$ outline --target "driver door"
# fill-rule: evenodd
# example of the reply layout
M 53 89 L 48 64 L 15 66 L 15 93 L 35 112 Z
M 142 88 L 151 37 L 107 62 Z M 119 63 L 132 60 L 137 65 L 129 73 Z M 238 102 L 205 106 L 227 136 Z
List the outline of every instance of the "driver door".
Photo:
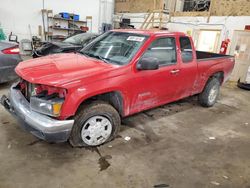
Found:
M 150 57 L 151 58 L 157 58 L 159 65 L 159 69 L 155 70 L 136 70 L 134 74 L 133 84 L 131 86 L 133 89 L 133 99 L 130 104 L 131 108 L 131 113 L 135 113 L 144 110 L 169 102 L 174 101 L 176 97 L 177 92 L 176 88 L 178 88 L 179 82 L 179 64 L 177 60 L 176 45 L 176 37 L 161 37 L 155 39 L 150 46 L 145 52 L 137 63 L 138 65 L 141 59 Z

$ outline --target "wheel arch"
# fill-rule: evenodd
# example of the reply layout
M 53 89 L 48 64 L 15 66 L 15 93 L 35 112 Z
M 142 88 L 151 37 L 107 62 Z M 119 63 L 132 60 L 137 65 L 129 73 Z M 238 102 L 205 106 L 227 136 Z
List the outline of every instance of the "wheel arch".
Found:
M 220 81 L 220 85 L 222 85 L 224 81 L 224 72 L 222 71 L 218 71 L 216 72 L 210 73 L 209 76 L 208 75 L 206 82 L 205 80 L 204 87 L 205 87 L 210 80 L 214 78 L 218 79 Z
M 218 72 L 214 72 L 208 75 L 211 75 L 207 77 L 208 78 L 204 80 L 201 88 L 200 92 L 204 91 L 205 88 L 207 84 L 211 79 L 216 78 L 220 81 L 220 85 L 222 85 L 224 81 L 224 72 L 222 71 L 216 71 Z
M 213 78 L 217 78 L 220 82 L 221 86 L 223 84 L 224 80 L 224 72 L 223 71 L 219 71 L 214 73 L 213 73 L 208 79 L 206 83 L 211 79 Z
M 107 92 L 91 96 L 87 98 L 82 100 L 78 106 L 76 113 L 79 110 L 82 105 L 91 103 L 91 102 L 99 100 L 106 102 L 115 108 L 118 112 L 121 117 L 123 117 L 125 113 L 124 112 L 124 98 L 121 92 L 119 91 L 109 91 L 111 92 Z

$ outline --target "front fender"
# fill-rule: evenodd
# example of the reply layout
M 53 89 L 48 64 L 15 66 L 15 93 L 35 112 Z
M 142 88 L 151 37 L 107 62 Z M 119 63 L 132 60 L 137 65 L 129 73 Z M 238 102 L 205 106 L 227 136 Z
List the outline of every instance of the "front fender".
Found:
M 107 88 L 108 84 L 100 84 L 98 81 L 97 83 L 85 86 L 80 87 L 73 90 L 69 91 L 67 98 L 64 103 L 63 108 L 61 113 L 62 119 L 67 119 L 67 118 L 75 115 L 80 105 L 85 101 L 95 96 L 104 94 L 112 92 L 118 92 L 121 94 L 123 103 L 123 108 L 122 110 L 124 114 L 122 115 L 127 116 L 125 115 L 129 113 L 128 106 L 128 102 L 127 93 L 123 88 L 119 87 L 108 87 Z

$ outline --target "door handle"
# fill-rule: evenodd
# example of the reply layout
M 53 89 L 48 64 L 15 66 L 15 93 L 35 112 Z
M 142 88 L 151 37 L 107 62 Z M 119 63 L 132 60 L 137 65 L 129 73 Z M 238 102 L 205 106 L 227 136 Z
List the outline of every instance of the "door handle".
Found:
M 180 70 L 179 69 L 175 69 L 171 71 L 170 70 L 171 74 L 176 74 L 180 72 Z

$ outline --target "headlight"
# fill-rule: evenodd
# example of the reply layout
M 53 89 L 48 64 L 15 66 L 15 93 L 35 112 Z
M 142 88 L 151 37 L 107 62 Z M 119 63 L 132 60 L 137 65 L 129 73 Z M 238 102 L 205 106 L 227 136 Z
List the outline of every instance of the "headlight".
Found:
M 61 110 L 64 100 L 65 99 L 57 98 L 49 99 L 49 100 L 45 98 L 31 97 L 30 100 L 30 106 L 32 110 L 43 114 L 51 116 L 56 117 L 60 116 Z

